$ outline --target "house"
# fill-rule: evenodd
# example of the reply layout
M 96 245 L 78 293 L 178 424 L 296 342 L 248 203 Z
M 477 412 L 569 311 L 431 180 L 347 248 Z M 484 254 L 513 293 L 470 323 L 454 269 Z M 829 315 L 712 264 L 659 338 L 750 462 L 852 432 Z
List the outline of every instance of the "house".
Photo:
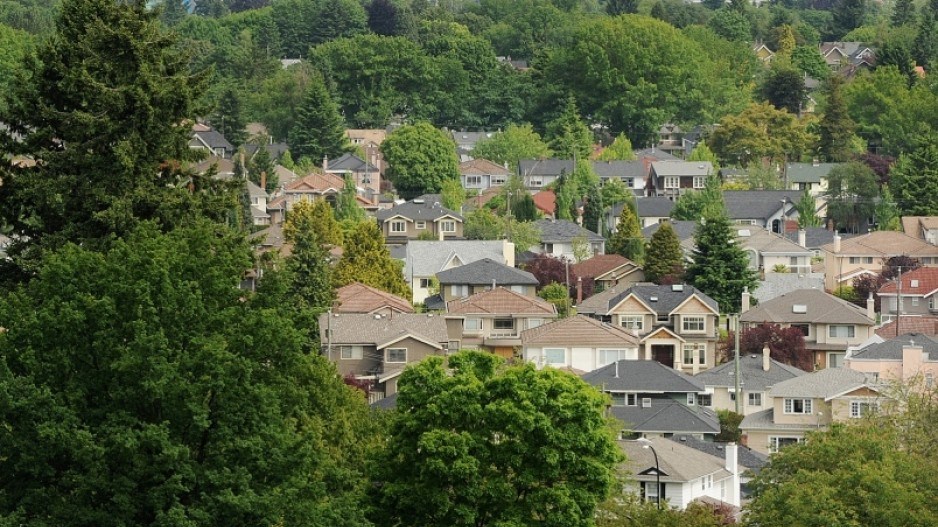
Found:
M 505 240 L 482 241 L 478 240 L 447 240 L 441 241 L 412 240 L 398 248 L 392 247 L 392 256 L 404 262 L 403 271 L 405 279 L 410 285 L 414 295 L 411 300 L 414 304 L 423 303 L 427 297 L 438 292 L 434 290 L 438 287 L 436 280 L 437 273 L 485 258 L 488 258 L 512 267 L 515 262 L 515 252 L 513 244 Z
M 848 347 L 865 341 L 874 335 L 875 316 L 872 299 L 868 299 L 866 310 L 819 289 L 801 289 L 773 298 L 749 310 L 749 292 L 743 293 L 740 321 L 745 329 L 765 323 L 777 324 L 782 327 L 794 327 L 799 329 L 805 337 L 805 349 L 813 353 L 816 369 L 840 367 Z
M 600 291 L 616 285 L 627 287 L 636 283 L 645 281 L 644 273 L 641 267 L 630 260 L 618 254 L 601 254 L 579 262 L 571 266 L 571 270 L 576 277 L 586 280 L 591 278 L 594 282 L 594 291 Z
M 350 177 L 356 188 L 358 195 L 375 207 L 381 192 L 381 177 L 380 170 L 374 163 L 368 162 L 354 154 L 346 153 L 332 161 L 324 157 L 323 164 L 323 169 L 325 173 L 338 175 L 344 179 Z
M 925 240 L 925 241 L 934 245 L 938 245 L 938 216 L 906 216 L 901 219 L 903 230 L 906 234 L 916 238 Z
M 938 336 L 938 316 L 931 315 L 913 316 L 904 316 L 893 318 L 893 320 L 881 326 L 875 330 L 876 335 L 885 339 L 908 333 L 917 333 L 926 335 L 932 337 Z
M 797 214 L 792 206 L 801 199 L 801 192 L 789 190 L 751 190 L 749 191 L 724 191 L 723 196 L 729 218 L 736 224 L 758 226 L 776 233 L 783 233 L 786 220 L 797 218 Z
M 317 199 L 324 199 L 334 206 L 338 195 L 345 187 L 344 179 L 340 175 L 324 173 L 312 173 L 287 185 L 283 191 L 284 200 L 282 205 L 287 212 L 292 209 L 294 204 L 303 200 L 313 201 Z
M 641 232 L 644 238 L 649 241 L 663 223 L 669 223 L 677 236 L 686 259 L 690 259 L 696 246 L 694 236 L 698 224 L 696 221 L 678 220 L 671 220 L 671 221 L 655 223 L 643 228 Z
M 796 230 L 791 230 L 785 233 L 785 236 L 811 251 L 816 258 L 822 256 L 822 247 L 832 243 L 835 235 L 839 234 L 834 231 L 823 227 L 808 227 L 808 228 Z M 843 233 L 839 235 L 841 240 L 853 237 L 855 235 Z
M 188 144 L 189 148 L 193 150 L 202 150 L 221 158 L 230 159 L 234 152 L 235 148 L 222 134 L 210 126 L 200 123 L 193 124 L 192 131 Z
M 824 194 L 828 189 L 828 175 L 832 169 L 842 165 L 842 163 L 822 163 L 815 159 L 812 163 L 787 163 L 785 167 L 785 180 L 789 189 L 803 192 L 807 189 L 810 194 L 816 198 Z
M 414 313 L 414 308 L 407 300 L 392 294 L 358 282 L 355 282 L 336 289 L 336 306 L 331 310 L 335 313 L 352 313 L 377 314 L 385 316 L 393 316 L 397 314 Z
M 534 298 L 539 281 L 532 273 L 509 266 L 490 258 L 484 258 L 439 272 L 436 275 L 440 293 L 426 298 L 425 303 L 428 309 L 445 309 L 448 302 L 457 299 L 468 297 L 477 293 L 499 287 L 503 287 L 525 296 Z
M 647 440 L 622 440 L 618 442 L 626 458 L 625 466 L 630 475 L 625 491 L 637 493 L 644 501 L 655 503 L 660 499 L 661 506 L 683 510 L 694 500 L 705 500 L 740 507 L 741 485 L 741 469 L 738 456 L 739 447 L 733 443 L 726 444 L 722 457 L 703 452 L 673 439 L 654 438 Z
M 234 177 L 234 164 L 233 160 L 220 157 L 213 154 L 208 156 L 191 167 L 192 171 L 198 174 L 202 174 L 213 173 L 214 177 L 221 179 L 229 179 Z
M 749 268 L 765 275 L 772 273 L 782 273 L 807 274 L 811 272 L 811 259 L 814 253 L 807 249 L 778 234 L 769 231 L 761 227 L 737 225 L 735 230 L 737 243 L 746 253 L 749 258 Z
M 775 58 L 775 53 L 765 44 L 761 42 L 755 42 L 752 46 L 753 52 L 760 61 L 766 64 L 772 63 L 770 62 Z
M 825 288 L 833 290 L 842 285 L 850 285 L 854 278 L 863 274 L 879 274 L 883 269 L 884 264 L 889 258 L 897 256 L 907 256 L 918 259 L 924 266 L 938 266 L 938 247 L 918 238 L 912 237 L 907 234 L 889 231 L 876 231 L 846 239 L 834 235 L 833 242 L 822 247 L 824 255 Z
M 572 175 L 574 170 L 574 161 L 565 159 L 523 159 L 519 160 L 518 173 L 522 180 L 525 188 L 531 190 L 536 191 L 541 189 L 559 179 L 562 174 Z
M 418 362 L 430 355 L 445 355 L 450 347 L 445 321 L 442 317 L 432 314 L 419 314 L 397 313 L 387 316 L 376 314 L 324 313 L 319 317 L 319 328 L 323 354 L 331 361 L 336 363 L 339 374 L 344 377 L 350 376 L 373 382 L 369 395 L 371 402 L 397 392 L 397 379 L 407 365 Z
M 807 432 L 825 428 L 833 422 L 844 422 L 861 417 L 879 404 L 883 398 L 880 392 L 882 388 L 871 375 L 845 368 L 839 367 L 825 369 L 790 379 L 776 384 L 767 393 L 769 408 L 747 415 L 742 421 L 739 427 L 743 435 L 743 444 L 756 451 L 765 454 L 773 453 L 790 444 L 802 442 Z
M 268 195 L 266 191 L 257 185 L 250 181 L 246 181 L 247 188 L 252 218 L 252 224 L 257 226 L 262 225 L 271 225 L 271 217 L 267 210 Z
M 651 163 L 651 170 L 649 175 L 648 196 L 666 197 L 670 199 L 677 199 L 689 190 L 700 190 L 704 188 L 708 177 L 714 173 L 712 164 L 708 161 L 657 161 Z
M 380 150 L 380 146 L 387 137 L 388 131 L 384 129 L 346 129 L 345 134 L 350 144 L 364 154 L 364 159 L 373 166 L 377 168 L 383 178 L 386 167 L 383 161 L 383 155 Z
M 754 479 L 769 462 L 769 457 L 742 445 L 737 445 L 737 459 L 739 466 L 741 499 L 745 500 L 751 496 L 751 490 L 748 484 Z M 727 458 L 727 449 L 736 444 L 732 442 L 710 441 L 705 441 L 689 436 L 677 435 L 667 438 L 672 441 L 720 459 Z
M 468 191 L 479 193 L 493 187 L 499 187 L 504 185 L 511 174 L 511 172 L 505 167 L 484 159 L 474 159 L 460 163 L 459 168 L 462 186 Z
M 916 333 L 907 333 L 881 343 L 872 344 L 850 354 L 845 360 L 845 367 L 857 371 L 871 375 L 880 382 L 896 382 L 904 384 L 916 384 L 918 389 L 932 390 L 935 385 L 935 379 L 938 374 L 938 340 L 934 337 Z
M 769 272 L 760 277 L 755 291 L 751 293 L 751 298 L 755 298 L 760 304 L 797 290 L 806 289 L 811 289 L 824 290 L 824 277 L 823 273 L 814 272 L 794 274 L 795 273 L 787 273 Z
M 490 139 L 494 136 L 496 132 L 490 131 L 469 132 L 465 131 L 459 131 L 453 130 L 451 133 L 452 138 L 456 145 L 457 154 L 461 162 L 472 160 L 472 152 L 479 141 Z
M 675 202 L 667 197 L 643 197 L 635 199 L 636 211 L 641 229 L 642 228 L 658 224 L 664 221 L 669 221 Z M 610 232 L 614 232 L 617 228 L 622 211 L 626 204 L 624 203 L 619 203 L 612 206 L 607 213 L 606 223 Z
M 684 142 L 684 131 L 678 125 L 671 123 L 666 123 L 661 125 L 658 132 L 658 140 L 657 149 L 682 158 L 685 151 Z
M 576 261 L 575 245 L 579 242 L 583 242 L 587 257 L 605 252 L 605 238 L 569 220 L 553 219 L 540 219 L 533 224 L 540 234 L 540 246 L 529 248 L 537 254 L 548 254 Z
M 624 433 L 632 437 L 669 437 L 677 433 L 704 439 L 712 439 L 721 430 L 715 412 L 697 404 L 697 396 L 705 392 L 705 387 L 691 376 L 653 361 L 630 360 L 626 359 L 613 362 L 583 375 L 583 380 L 610 396 L 612 402 L 608 412 L 622 424 Z
M 819 46 L 819 51 L 824 60 L 832 70 L 837 70 L 849 68 L 854 69 L 859 67 L 870 68 L 874 67 L 876 62 L 875 51 L 868 45 L 861 42 L 822 42 Z
M 263 147 L 268 153 L 273 161 L 281 158 L 289 149 L 287 144 L 283 142 L 274 143 L 271 137 L 268 142 L 263 145 Z M 253 160 L 261 148 L 261 145 L 252 142 L 243 144 L 246 160 Z M 262 129 L 258 131 L 261 134 L 266 135 L 266 129 Z
M 581 315 L 575 315 L 522 331 L 521 335 L 522 353 L 524 360 L 536 364 L 538 368 L 549 366 L 556 368 L 571 368 L 577 371 L 589 372 L 621 360 L 638 361 L 638 339 L 627 330 Z
M 459 349 L 485 349 L 505 358 L 512 358 L 518 355 L 522 345 L 521 331 L 536 328 L 557 318 L 557 311 L 553 304 L 537 297 L 523 294 L 504 287 L 497 287 L 462 298 L 458 298 L 447 302 L 445 317 L 451 340 L 459 340 Z
M 716 410 L 727 410 L 747 415 L 766 409 L 769 404 L 766 394 L 776 384 L 808 373 L 795 367 L 782 363 L 771 358 L 769 350 L 766 346 L 760 354 L 741 355 L 739 362 L 739 393 L 737 393 L 736 378 L 736 362 L 732 360 L 717 367 L 698 374 L 695 379 L 704 384 L 707 393 L 698 397 L 698 404 Z
M 696 373 L 715 366 L 719 311 L 717 302 L 694 287 L 682 284 L 667 285 L 639 284 L 627 288 L 615 287 L 602 291 L 577 305 L 578 312 L 623 328 L 636 334 L 640 339 L 640 354 L 646 361 L 655 361 L 678 370 L 684 370 Z
M 434 239 L 453 239 L 462 238 L 464 218 L 458 213 L 443 207 L 440 202 L 442 198 L 437 194 L 427 194 L 385 210 L 379 210 L 376 215 L 379 225 L 387 243 L 403 243 L 424 236 Z
M 633 153 L 637 159 L 646 164 L 646 168 L 650 168 L 652 162 L 665 161 L 683 161 L 682 158 L 652 146 L 648 148 L 633 150 Z
M 881 319 L 888 322 L 898 315 L 933 315 L 938 314 L 938 267 L 923 267 L 900 274 L 901 278 L 885 283 L 877 293 L 881 300 Z
M 620 180 L 626 187 L 632 190 L 633 194 L 637 197 L 645 195 L 645 185 L 648 173 L 648 167 L 641 161 L 592 161 L 592 166 L 593 170 L 600 179 L 602 185 L 606 184 L 609 180 L 616 179 Z

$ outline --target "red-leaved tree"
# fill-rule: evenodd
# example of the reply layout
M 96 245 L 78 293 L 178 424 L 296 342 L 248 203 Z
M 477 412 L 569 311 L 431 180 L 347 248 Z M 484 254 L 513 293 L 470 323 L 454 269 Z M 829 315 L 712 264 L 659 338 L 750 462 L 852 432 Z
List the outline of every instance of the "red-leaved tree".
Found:
M 740 336 L 740 355 L 761 354 L 765 343 L 769 345 L 771 359 L 808 371 L 814 371 L 814 361 L 812 353 L 806 350 L 804 336 L 799 328 L 783 328 L 777 324 L 763 323 L 757 326 L 743 330 Z M 731 331 L 720 344 L 721 352 L 727 360 L 732 359 L 734 347 L 734 335 Z
M 539 283 L 539 289 L 552 283 L 567 284 L 567 262 L 560 258 L 545 254 L 539 254 L 525 264 L 524 269 L 533 274 Z M 571 298 L 577 298 L 577 276 L 571 263 L 569 270 L 569 287 Z M 584 278 L 582 282 L 584 300 L 593 294 L 594 282 L 593 278 Z

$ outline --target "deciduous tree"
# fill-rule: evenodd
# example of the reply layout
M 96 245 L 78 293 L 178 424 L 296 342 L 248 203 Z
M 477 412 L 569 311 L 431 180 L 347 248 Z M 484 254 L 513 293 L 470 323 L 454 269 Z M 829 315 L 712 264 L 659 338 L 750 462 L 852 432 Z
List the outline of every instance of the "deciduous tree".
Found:
M 421 122 L 411 125 L 405 125 L 391 133 L 381 145 L 381 150 L 387 164 L 387 176 L 403 198 L 410 199 L 425 193 L 435 193 L 440 191 L 445 180 L 459 180 L 459 174 L 455 145 L 448 135 L 427 122 Z
M 872 217 L 875 209 L 875 201 L 879 194 L 876 178 L 871 169 L 861 163 L 855 161 L 832 168 L 828 175 L 828 188 L 825 193 L 828 203 L 828 217 L 834 220 L 838 228 L 844 227 L 849 229 L 853 232 L 859 232 L 860 222 Z
M 392 258 L 376 223 L 372 221 L 365 221 L 358 224 L 347 237 L 343 246 L 344 252 L 334 271 L 335 286 L 340 287 L 355 282 L 359 282 L 385 291 L 403 298 L 411 298 L 411 290 L 404 278 L 401 264 Z
M 786 111 L 777 109 L 767 103 L 751 105 L 738 115 L 729 115 L 720 120 L 720 124 L 711 134 L 708 144 L 725 164 L 747 165 L 753 161 L 760 161 L 765 158 L 781 162 L 790 159 L 799 159 L 815 139 L 808 131 L 804 123 L 795 116 Z
M 473 150 L 473 157 L 486 159 L 501 164 L 508 164 L 509 169 L 516 173 L 518 169 L 518 162 L 522 159 L 543 159 L 549 157 L 550 153 L 549 147 L 533 129 L 530 124 L 510 124 L 504 131 L 498 132 L 491 137 L 480 140 Z
M 805 371 L 813 371 L 814 367 L 813 353 L 806 350 L 804 335 L 798 328 L 789 327 L 783 328 L 777 324 L 763 323 L 743 330 L 740 335 L 740 353 L 744 355 L 757 355 L 762 353 L 765 345 L 769 346 L 771 358 L 783 363 L 799 368 Z
M 335 217 L 333 207 L 323 199 L 315 200 L 301 200 L 295 203 L 289 211 L 283 227 L 284 238 L 289 242 L 294 242 L 300 232 L 314 232 L 319 243 L 337 246 L 341 246 L 343 241 L 342 232 Z
M 627 161 L 634 160 L 636 157 L 633 151 L 632 143 L 624 133 L 620 133 L 609 146 L 605 147 L 597 158 L 599 161 Z
M 784 110 L 793 115 L 800 115 L 804 103 L 807 99 L 807 91 L 802 73 L 794 68 L 788 62 L 778 61 L 773 64 L 763 83 L 761 92 L 764 99 L 771 103 L 777 110 Z

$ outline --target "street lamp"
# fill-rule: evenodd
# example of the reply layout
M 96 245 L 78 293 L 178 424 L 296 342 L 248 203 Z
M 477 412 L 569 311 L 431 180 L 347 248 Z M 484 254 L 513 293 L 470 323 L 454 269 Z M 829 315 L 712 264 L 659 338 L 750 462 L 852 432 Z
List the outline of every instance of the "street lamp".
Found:
M 643 444 L 643 448 L 651 450 L 654 456 L 655 461 L 656 479 L 656 504 L 659 511 L 661 508 L 661 497 L 660 474 L 660 466 L 658 457 L 655 449 L 649 439 L 643 437 L 636 440 L 638 442 Z

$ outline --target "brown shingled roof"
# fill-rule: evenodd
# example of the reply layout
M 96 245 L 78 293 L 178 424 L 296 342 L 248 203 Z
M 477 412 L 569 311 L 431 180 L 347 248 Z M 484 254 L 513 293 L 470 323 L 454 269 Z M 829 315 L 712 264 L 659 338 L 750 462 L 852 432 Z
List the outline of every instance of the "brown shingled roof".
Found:
M 529 297 L 502 287 L 498 287 L 491 290 L 478 293 L 465 298 L 456 299 L 447 303 L 447 312 L 451 314 L 519 314 L 550 315 L 556 314 L 556 310 L 554 305 L 542 299 L 535 297 Z
M 459 170 L 461 174 L 478 174 L 501 175 L 510 175 L 511 173 L 507 168 L 485 159 L 478 158 L 464 162 L 459 165 Z
M 576 315 L 571 317 L 565 318 L 534 328 L 523 331 L 521 335 L 522 342 L 525 346 L 539 344 L 574 345 L 587 347 L 603 345 L 618 346 L 626 345 L 638 347 L 638 338 L 626 330 L 583 315 Z
M 333 311 L 337 313 L 371 313 L 385 308 L 389 308 L 397 312 L 408 313 L 413 313 L 414 309 L 410 302 L 397 296 L 361 283 L 355 282 L 339 288 L 336 292 L 338 306 Z
M 585 278 L 593 278 L 601 276 L 626 264 L 632 263 L 630 260 L 618 254 L 604 254 L 596 255 L 588 259 L 573 265 L 571 269 L 577 277 Z
M 343 177 L 339 175 L 331 174 L 313 173 L 295 181 L 287 186 L 285 190 L 287 193 L 296 192 L 321 192 L 329 189 L 333 189 L 338 192 L 344 188 L 345 184 Z
M 878 255 L 882 257 L 889 257 L 899 255 L 905 255 L 916 257 L 925 255 L 930 256 L 938 256 L 938 246 L 932 245 L 922 240 L 903 233 L 891 231 L 875 231 L 868 234 L 842 240 L 839 255 L 856 255 L 861 256 Z M 834 243 L 821 246 L 824 251 L 833 252 Z

